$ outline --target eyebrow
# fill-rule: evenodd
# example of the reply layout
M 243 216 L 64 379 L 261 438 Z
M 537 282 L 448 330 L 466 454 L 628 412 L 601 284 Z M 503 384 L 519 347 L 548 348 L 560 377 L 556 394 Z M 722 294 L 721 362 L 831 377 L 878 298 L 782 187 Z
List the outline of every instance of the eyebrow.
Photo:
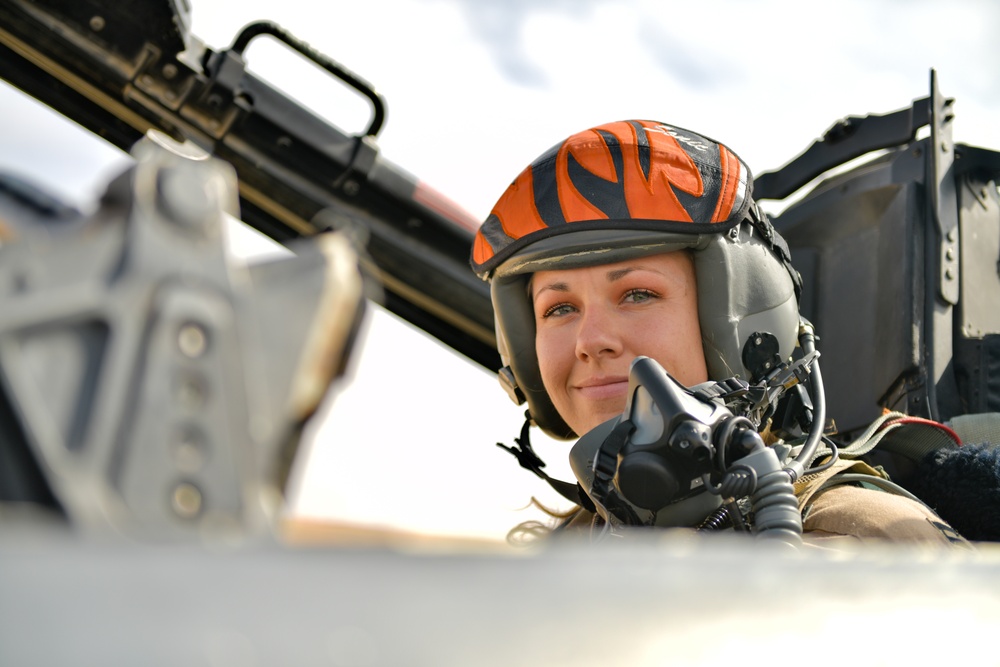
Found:
M 608 283 L 614 282 L 635 271 L 644 267 L 627 267 L 622 269 L 618 269 L 607 272 L 606 277 Z M 536 295 L 544 291 L 549 290 L 559 292 L 567 292 L 571 290 L 566 282 L 555 282 L 541 287 L 535 295 L 529 294 L 532 298 Z M 529 283 L 529 290 L 532 288 L 533 279 Z
M 626 268 L 610 271 L 606 274 L 607 282 L 613 282 L 638 269 L 643 267 L 626 267 Z
M 533 297 L 545 291 L 550 290 L 560 292 L 568 292 L 569 290 L 567 283 L 563 282 L 556 282 L 544 286 L 540 288 L 537 293 L 531 294 L 528 295 Z

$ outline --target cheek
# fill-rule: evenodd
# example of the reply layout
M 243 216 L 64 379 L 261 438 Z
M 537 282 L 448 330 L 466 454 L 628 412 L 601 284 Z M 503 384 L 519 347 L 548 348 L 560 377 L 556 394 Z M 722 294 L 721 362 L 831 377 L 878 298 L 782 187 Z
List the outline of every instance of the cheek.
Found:
M 658 360 L 678 381 L 688 386 L 708 380 L 703 344 L 701 339 L 700 326 L 697 317 L 683 317 L 674 320 L 668 331 L 663 331 L 655 342 L 650 342 L 654 349 L 659 349 Z
M 566 373 L 565 351 L 566 347 L 562 337 L 550 329 L 544 329 L 536 332 L 535 348 L 539 369 L 545 388 L 551 395 L 559 386 Z

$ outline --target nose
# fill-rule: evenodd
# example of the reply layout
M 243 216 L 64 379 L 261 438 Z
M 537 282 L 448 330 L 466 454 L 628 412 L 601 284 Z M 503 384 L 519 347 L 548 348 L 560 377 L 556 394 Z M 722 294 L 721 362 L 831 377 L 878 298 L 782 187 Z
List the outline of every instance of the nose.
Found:
M 591 307 L 585 310 L 579 320 L 576 341 L 576 356 L 582 360 L 603 358 L 601 357 L 613 358 L 621 354 L 623 350 L 623 341 L 619 325 L 614 316 L 608 309 Z

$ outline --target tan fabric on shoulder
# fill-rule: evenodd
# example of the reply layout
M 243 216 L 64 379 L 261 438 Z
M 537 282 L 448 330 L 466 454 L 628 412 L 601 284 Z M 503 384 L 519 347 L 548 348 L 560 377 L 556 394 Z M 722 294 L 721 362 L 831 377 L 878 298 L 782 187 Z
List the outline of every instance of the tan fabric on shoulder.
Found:
M 944 546 L 969 545 L 962 537 L 931 510 L 922 504 L 906 497 L 878 490 L 845 484 L 840 484 L 820 491 L 813 496 L 803 523 L 804 533 L 817 532 L 817 536 L 851 536 L 861 540 L 878 539 L 907 542 L 935 543 Z
M 840 459 L 824 472 L 805 476 L 795 483 L 795 491 L 803 518 L 804 539 L 809 542 L 820 542 L 829 547 L 840 541 L 832 538 L 853 538 L 857 541 L 875 540 L 971 547 L 954 529 L 923 503 L 894 493 L 847 483 L 837 483 L 837 475 L 845 473 L 861 474 L 887 479 L 882 470 L 873 468 L 862 460 Z
M 820 489 L 825 484 L 834 478 L 838 474 L 846 472 L 865 474 L 886 478 L 881 471 L 873 468 L 861 460 L 846 459 L 842 458 L 838 460 L 829 468 L 821 472 L 803 476 L 794 483 L 794 490 L 798 503 L 800 511 L 804 512 L 811 499 Z

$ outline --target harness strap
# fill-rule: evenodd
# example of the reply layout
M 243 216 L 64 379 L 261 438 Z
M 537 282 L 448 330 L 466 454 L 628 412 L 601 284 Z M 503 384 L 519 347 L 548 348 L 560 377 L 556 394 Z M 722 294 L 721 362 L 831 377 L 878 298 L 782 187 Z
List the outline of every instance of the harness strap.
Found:
M 623 420 L 616 425 L 597 451 L 594 467 L 594 478 L 591 493 L 595 504 L 606 511 L 600 513 L 607 516 L 609 524 L 614 520 L 634 526 L 639 523 L 636 513 L 614 490 L 613 479 L 617 470 L 619 453 L 626 444 L 629 436 L 635 428 L 631 421 Z
M 801 302 L 802 294 L 802 280 L 801 275 L 794 267 L 791 260 L 791 254 L 787 242 L 774 227 L 762 209 L 755 201 L 748 211 L 747 219 L 753 227 L 757 229 L 776 255 L 780 258 L 793 283 L 796 299 Z
M 962 440 L 952 429 L 943 424 L 920 418 L 905 417 L 888 422 L 879 434 L 880 449 L 901 455 L 917 462 L 922 461 L 929 453 L 942 449 L 954 449 L 961 446 Z
M 887 412 L 871 423 L 862 434 L 846 446 L 838 448 L 839 457 L 845 459 L 858 459 L 877 447 L 919 462 L 931 451 L 943 448 L 954 448 L 960 446 L 963 440 L 953 428 L 935 421 L 909 416 L 899 412 Z M 811 465 L 831 455 L 833 450 L 824 444 L 816 452 Z
M 962 438 L 949 426 L 930 420 L 910 416 L 897 412 L 887 412 L 874 421 L 859 437 L 844 447 L 838 449 L 839 459 L 829 468 L 818 473 L 807 475 L 796 482 L 795 489 L 799 502 L 800 510 L 805 510 L 813 496 L 820 491 L 836 484 L 863 481 L 886 491 L 921 501 L 904 489 L 893 483 L 881 469 L 872 467 L 859 458 L 877 448 L 903 456 L 917 462 L 923 460 L 929 453 L 944 448 L 956 448 L 961 446 Z M 832 448 L 823 445 L 817 452 L 812 463 L 820 462 L 832 455 Z

